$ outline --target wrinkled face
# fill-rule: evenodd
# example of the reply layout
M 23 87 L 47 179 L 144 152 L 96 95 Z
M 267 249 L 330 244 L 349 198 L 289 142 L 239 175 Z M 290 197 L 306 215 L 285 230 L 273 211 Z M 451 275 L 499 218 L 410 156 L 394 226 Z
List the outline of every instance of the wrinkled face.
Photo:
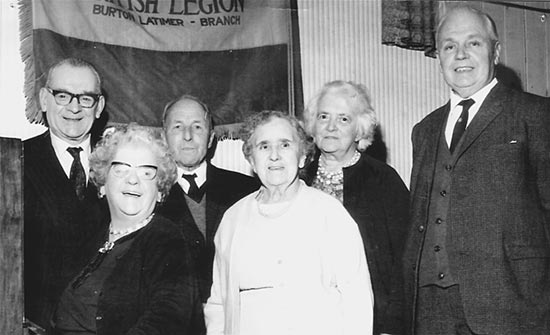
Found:
M 188 170 L 193 170 L 197 168 L 205 158 L 208 150 L 211 147 L 214 136 L 213 131 L 211 134 L 206 118 L 205 112 L 202 107 L 196 102 L 192 100 L 181 100 L 174 104 L 167 113 L 164 127 L 168 144 L 177 164 L 182 168 Z
M 80 106 L 76 98 L 73 98 L 71 102 L 66 106 L 62 106 L 56 103 L 54 96 L 46 88 L 42 88 L 39 95 L 41 108 L 46 112 L 47 119 L 50 131 L 57 136 L 69 143 L 76 144 L 80 144 L 88 135 L 95 119 L 100 117 L 104 107 L 104 98 L 100 97 L 99 101 L 92 108 L 85 108 Z M 68 64 L 64 64 L 53 70 L 50 79 L 49 88 L 53 90 L 62 91 L 74 94 L 82 94 L 87 93 L 96 94 L 100 94 L 100 89 L 97 85 L 97 80 L 94 74 L 90 69 L 82 67 L 74 67 Z
M 305 162 L 306 157 L 301 153 L 299 139 L 294 128 L 287 120 L 279 118 L 273 118 L 267 122 L 257 127 L 251 139 L 253 147 L 251 155 L 249 159 L 252 167 L 265 187 L 269 189 L 279 187 L 285 187 L 298 180 L 298 173 L 299 167 L 303 167 Z
M 437 45 L 441 71 L 446 82 L 457 94 L 464 98 L 469 97 L 485 86 L 493 79 L 495 72 L 495 66 L 498 62 L 500 46 L 497 42 L 496 46 L 492 41 L 482 18 L 474 13 L 463 11 L 458 11 L 449 15 L 441 27 L 438 36 Z
M 313 129 L 314 140 L 319 149 L 324 153 L 344 155 L 350 152 L 355 152 L 357 147 L 358 135 L 357 117 L 346 99 L 338 94 L 328 93 L 321 98 L 319 102 L 317 115 Z
M 119 147 L 112 160 L 112 164 L 107 176 L 105 185 L 101 187 L 100 192 L 105 195 L 108 202 L 112 219 L 129 219 L 139 221 L 144 219 L 152 213 L 155 207 L 157 201 L 161 201 L 161 195 L 158 190 L 156 173 L 157 167 L 157 161 L 156 154 L 152 152 L 147 144 L 142 142 L 124 144 Z

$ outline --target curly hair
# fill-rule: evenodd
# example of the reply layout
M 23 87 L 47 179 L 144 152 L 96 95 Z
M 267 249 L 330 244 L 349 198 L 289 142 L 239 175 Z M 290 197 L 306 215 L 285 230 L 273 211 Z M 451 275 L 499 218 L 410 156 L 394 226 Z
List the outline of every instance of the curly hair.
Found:
M 139 125 L 135 123 L 131 123 L 127 125 L 118 125 L 108 128 L 104 131 L 103 136 L 92 152 L 90 159 L 90 179 L 95 184 L 98 189 L 105 185 L 112 161 L 119 147 L 124 144 L 135 143 L 139 143 L 153 152 L 157 156 L 158 170 L 156 180 L 158 190 L 162 196 L 163 201 L 177 179 L 177 171 L 176 164 L 171 155 L 168 148 L 163 131 L 158 128 L 147 127 Z
M 264 111 L 251 115 L 245 120 L 240 132 L 240 137 L 244 142 L 242 148 L 243 153 L 246 159 L 250 161 L 254 144 L 252 142 L 252 138 L 257 127 L 267 123 L 274 118 L 280 118 L 288 121 L 294 130 L 299 140 L 299 146 L 301 153 L 306 157 L 305 166 L 309 163 L 312 158 L 314 147 L 312 140 L 307 134 L 299 121 L 294 117 L 282 111 Z
M 357 134 L 359 138 L 357 149 L 360 151 L 366 150 L 372 143 L 377 122 L 376 116 L 373 108 L 371 104 L 371 98 L 368 91 L 364 85 L 348 81 L 337 80 L 326 83 L 319 92 L 309 103 L 304 113 L 305 129 L 309 135 L 314 136 L 314 127 L 319 109 L 319 104 L 323 97 L 329 94 L 338 95 L 346 99 L 352 110 L 357 117 Z

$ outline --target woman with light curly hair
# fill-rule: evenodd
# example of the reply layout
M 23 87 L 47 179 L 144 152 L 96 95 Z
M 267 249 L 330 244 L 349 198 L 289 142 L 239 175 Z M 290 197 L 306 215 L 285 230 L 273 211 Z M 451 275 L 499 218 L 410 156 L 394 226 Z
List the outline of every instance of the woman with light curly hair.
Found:
M 377 122 L 369 94 L 363 85 L 352 82 L 339 80 L 326 83 L 309 104 L 304 114 L 306 132 L 311 135 L 318 149 L 311 164 L 306 169 L 306 183 L 331 195 L 341 202 L 358 225 L 362 237 L 372 282 L 375 302 L 374 313 L 374 334 L 400 334 L 404 325 L 402 321 L 402 293 L 401 255 L 404 244 L 408 218 L 408 205 L 409 193 L 401 178 L 392 167 L 369 156 L 365 151 L 372 143 Z
M 201 334 L 203 326 L 197 280 L 194 276 L 185 241 L 178 228 L 170 221 L 154 213 L 156 204 L 164 199 L 176 179 L 176 165 L 169 153 L 163 132 L 158 129 L 131 124 L 108 129 L 90 157 L 90 179 L 98 188 L 100 197 L 105 197 L 108 204 L 111 218 L 104 245 L 99 249 L 97 254 L 65 290 L 58 305 L 52 321 L 55 334 Z

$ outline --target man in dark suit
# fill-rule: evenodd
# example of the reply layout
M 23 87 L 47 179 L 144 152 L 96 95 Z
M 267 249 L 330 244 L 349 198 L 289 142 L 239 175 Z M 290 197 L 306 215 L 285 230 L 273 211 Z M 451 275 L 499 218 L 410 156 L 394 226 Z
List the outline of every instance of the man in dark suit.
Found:
M 258 188 L 259 184 L 254 178 L 238 173 L 218 168 L 210 163 L 207 158 L 214 139 L 213 125 L 210 113 L 206 105 L 193 96 L 185 95 L 167 104 L 164 110 L 163 123 L 168 143 L 178 166 L 178 179 L 159 212 L 179 224 L 184 234 L 191 244 L 192 254 L 196 262 L 201 282 L 201 296 L 204 302 L 209 298 L 212 281 L 212 269 L 214 254 L 214 244 L 213 239 L 224 212 L 237 201 Z
M 47 121 L 48 131 L 24 142 L 24 268 L 25 314 L 28 319 L 44 329 L 48 329 L 51 315 L 60 295 L 69 282 L 85 265 L 94 253 L 102 219 L 106 213 L 105 207 L 98 199 L 95 187 L 88 182 L 89 168 L 88 158 L 91 150 L 91 140 L 90 131 L 95 120 L 101 116 L 105 103 L 101 90 L 100 76 L 92 65 L 79 59 L 70 58 L 61 61 L 50 68 L 46 84 L 39 92 L 39 102 Z
M 436 38 L 441 71 L 452 92 L 448 103 L 430 114 L 413 128 L 413 164 L 411 182 L 411 226 L 404 256 L 404 269 L 411 330 L 417 334 L 550 334 L 550 105 L 548 99 L 509 89 L 495 79 L 495 69 L 501 49 L 494 23 L 486 14 L 467 7 L 458 7 L 447 13 L 439 23 Z

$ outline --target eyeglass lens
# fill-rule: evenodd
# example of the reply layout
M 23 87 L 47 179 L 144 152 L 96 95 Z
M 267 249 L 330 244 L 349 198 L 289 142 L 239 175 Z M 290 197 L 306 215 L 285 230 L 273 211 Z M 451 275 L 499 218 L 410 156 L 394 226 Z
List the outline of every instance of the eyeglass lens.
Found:
M 50 93 L 54 96 L 57 104 L 64 106 L 70 104 L 73 99 L 76 98 L 78 102 L 82 107 L 89 108 L 93 107 L 96 103 L 99 98 L 99 95 L 85 94 L 74 94 L 69 92 L 57 90 L 49 89 Z
M 124 178 L 129 174 L 130 170 L 135 169 L 137 175 L 140 179 L 147 180 L 151 180 L 156 177 L 158 168 L 156 166 L 148 165 L 142 165 L 134 167 L 126 163 L 113 161 L 111 164 L 111 170 L 113 171 L 114 175 L 120 178 Z

